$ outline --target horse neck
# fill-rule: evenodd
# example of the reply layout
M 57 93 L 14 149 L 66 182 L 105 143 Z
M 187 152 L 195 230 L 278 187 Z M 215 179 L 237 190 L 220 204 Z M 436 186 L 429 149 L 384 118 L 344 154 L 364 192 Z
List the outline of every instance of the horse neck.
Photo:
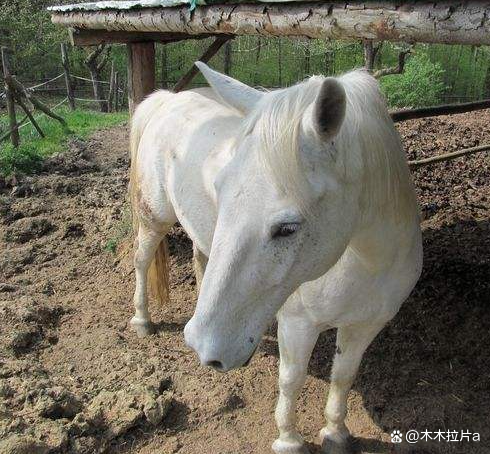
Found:
M 378 142 L 366 144 L 358 150 L 362 155 L 353 157 L 359 165 L 350 177 L 357 179 L 358 185 L 356 189 L 358 196 L 358 220 L 349 246 L 367 261 L 372 263 L 378 268 L 390 263 L 393 257 L 399 254 L 405 248 L 410 249 L 419 229 L 419 211 L 414 188 L 398 134 L 393 130 L 384 135 Z M 345 168 L 349 168 L 348 163 L 344 163 Z M 349 167 L 355 169 L 355 163 Z

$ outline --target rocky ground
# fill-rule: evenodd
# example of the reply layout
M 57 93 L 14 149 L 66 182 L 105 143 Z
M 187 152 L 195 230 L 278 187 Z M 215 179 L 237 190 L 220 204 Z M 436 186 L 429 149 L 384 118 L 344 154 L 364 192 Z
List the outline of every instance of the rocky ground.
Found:
M 174 229 L 170 238 L 172 301 L 168 307 L 151 307 L 159 331 L 147 339 L 138 339 L 129 329 L 133 275 L 126 239 L 129 223 L 125 194 L 127 182 L 127 132 L 123 127 L 100 132 L 87 142 L 73 142 L 65 153 L 47 160 L 40 175 L 0 181 L 0 453 L 43 453 L 228 454 L 267 453 L 276 434 L 273 420 L 278 354 L 274 331 L 270 331 L 248 368 L 222 375 L 200 368 L 196 358 L 183 344 L 182 329 L 192 313 L 196 297 L 191 261 L 191 244 L 180 229 Z M 398 316 L 381 333 L 365 355 L 360 374 L 349 398 L 348 425 L 356 437 L 357 452 L 393 452 L 388 434 L 394 429 L 463 430 L 480 433 L 480 442 L 444 442 L 413 445 L 408 452 L 467 453 L 490 453 L 490 222 L 490 156 L 485 153 L 413 171 L 423 215 L 425 262 L 422 278 Z M 490 111 L 406 122 L 400 126 L 409 160 L 490 142 Z M 299 424 L 314 454 L 320 451 L 315 438 L 323 423 L 322 412 L 335 336 L 330 331 L 322 336 L 312 358 L 308 379 L 299 404 Z

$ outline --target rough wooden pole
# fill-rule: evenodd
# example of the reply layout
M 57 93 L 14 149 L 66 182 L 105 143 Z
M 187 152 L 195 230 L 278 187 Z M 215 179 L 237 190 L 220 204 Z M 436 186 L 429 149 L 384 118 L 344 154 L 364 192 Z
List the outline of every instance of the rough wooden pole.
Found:
M 22 99 L 22 95 L 18 93 L 18 96 L 15 96 L 16 101 L 19 106 L 23 109 L 26 115 L 31 123 L 37 131 L 40 136 L 40 137 L 44 138 L 45 136 L 44 132 L 42 130 L 32 114 L 29 109 L 23 101 Z
M 81 29 L 139 32 L 186 33 L 190 35 L 211 35 L 224 34 L 278 36 L 300 36 L 313 38 L 354 39 L 370 39 L 382 41 L 490 45 L 490 5 L 489 1 L 473 0 L 459 1 L 407 0 L 403 1 L 383 0 L 372 1 L 360 0 L 333 0 L 312 2 L 268 3 L 213 4 L 206 6 L 199 6 L 191 12 L 188 5 L 170 8 L 137 8 L 128 10 L 78 11 L 62 11 L 62 7 L 52 9 L 52 22 L 66 26 Z
M 0 136 L 0 142 L 4 141 L 5 140 L 10 137 L 11 133 L 11 130 L 9 129 L 4 135 Z M 18 128 L 19 127 L 23 126 L 24 122 L 28 119 L 28 116 L 26 114 L 23 119 L 19 122 L 17 124 Z
M 215 40 L 201 56 L 200 55 L 199 61 L 206 63 L 215 55 L 218 51 L 232 36 L 219 36 Z M 192 80 L 199 72 L 196 66 L 194 64 L 191 69 L 178 81 L 174 87 L 173 91 L 176 92 L 182 91 Z
M 61 47 L 62 65 L 64 70 L 65 80 L 68 102 L 71 110 L 75 110 L 75 97 L 73 91 L 73 87 L 71 77 L 70 75 L 69 62 L 67 51 L 65 43 L 61 43 Z
M 141 43 L 131 43 L 127 45 L 128 53 L 128 94 L 129 110 L 131 114 L 138 104 L 149 94 L 155 89 L 155 46 L 153 42 L 145 42 Z
M 9 124 L 11 141 L 13 146 L 17 148 L 19 145 L 20 140 L 19 136 L 18 125 L 16 118 L 15 105 L 14 99 L 13 92 L 8 82 L 8 77 L 11 76 L 9 64 L 8 53 L 8 49 L 5 47 L 1 47 L 1 56 L 2 60 L 3 72 L 5 82 L 4 86 L 5 88 L 7 109 L 9 120 Z

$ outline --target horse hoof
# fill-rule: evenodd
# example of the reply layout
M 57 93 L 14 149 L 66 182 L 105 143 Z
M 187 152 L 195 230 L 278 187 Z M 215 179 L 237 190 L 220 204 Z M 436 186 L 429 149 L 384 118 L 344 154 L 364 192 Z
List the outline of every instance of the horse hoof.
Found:
M 139 338 L 147 337 L 148 336 L 152 334 L 154 334 L 155 330 L 153 325 L 151 321 L 142 321 L 138 319 L 133 318 L 132 320 L 131 318 L 130 324 L 133 329 L 136 333 Z
M 303 443 L 296 441 L 286 441 L 278 439 L 273 442 L 272 449 L 276 454 L 310 454 L 310 452 Z
M 337 432 L 333 432 L 323 428 L 320 433 L 320 438 L 321 450 L 322 454 L 354 454 L 354 449 L 349 435 L 342 435 Z

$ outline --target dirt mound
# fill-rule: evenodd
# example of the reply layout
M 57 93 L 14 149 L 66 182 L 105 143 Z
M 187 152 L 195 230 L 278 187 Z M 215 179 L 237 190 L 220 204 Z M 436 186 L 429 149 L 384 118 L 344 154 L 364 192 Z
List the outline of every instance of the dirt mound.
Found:
M 67 152 L 47 160 L 40 175 L 2 181 L 0 195 L 0 453 L 137 453 L 226 454 L 267 453 L 276 434 L 273 415 L 277 389 L 277 343 L 272 329 L 248 368 L 222 375 L 200 368 L 195 355 L 183 345 L 182 331 L 195 306 L 195 280 L 191 265 L 192 245 L 181 229 L 174 229 L 170 238 L 172 303 L 167 307 L 151 307 L 158 328 L 156 335 L 140 340 L 129 330 L 133 281 L 131 258 L 122 240 L 128 235 L 129 221 L 126 199 L 128 157 L 126 128 L 116 128 L 98 133 L 88 142 L 73 142 Z M 481 442 L 437 443 L 430 446 L 413 445 L 409 452 L 490 453 L 488 421 L 490 417 L 490 279 L 490 158 L 485 153 L 413 171 L 423 213 L 425 264 L 421 280 L 400 313 L 378 337 L 365 356 L 360 374 L 350 395 L 348 425 L 357 437 L 357 452 L 391 452 L 389 434 L 393 429 L 468 430 L 481 433 Z M 490 113 L 486 112 L 412 121 L 399 125 L 410 160 L 490 142 Z M 323 406 L 336 333 L 323 334 L 313 354 L 306 386 L 299 399 L 299 425 L 314 454 L 320 451 L 315 439 L 323 423 Z

